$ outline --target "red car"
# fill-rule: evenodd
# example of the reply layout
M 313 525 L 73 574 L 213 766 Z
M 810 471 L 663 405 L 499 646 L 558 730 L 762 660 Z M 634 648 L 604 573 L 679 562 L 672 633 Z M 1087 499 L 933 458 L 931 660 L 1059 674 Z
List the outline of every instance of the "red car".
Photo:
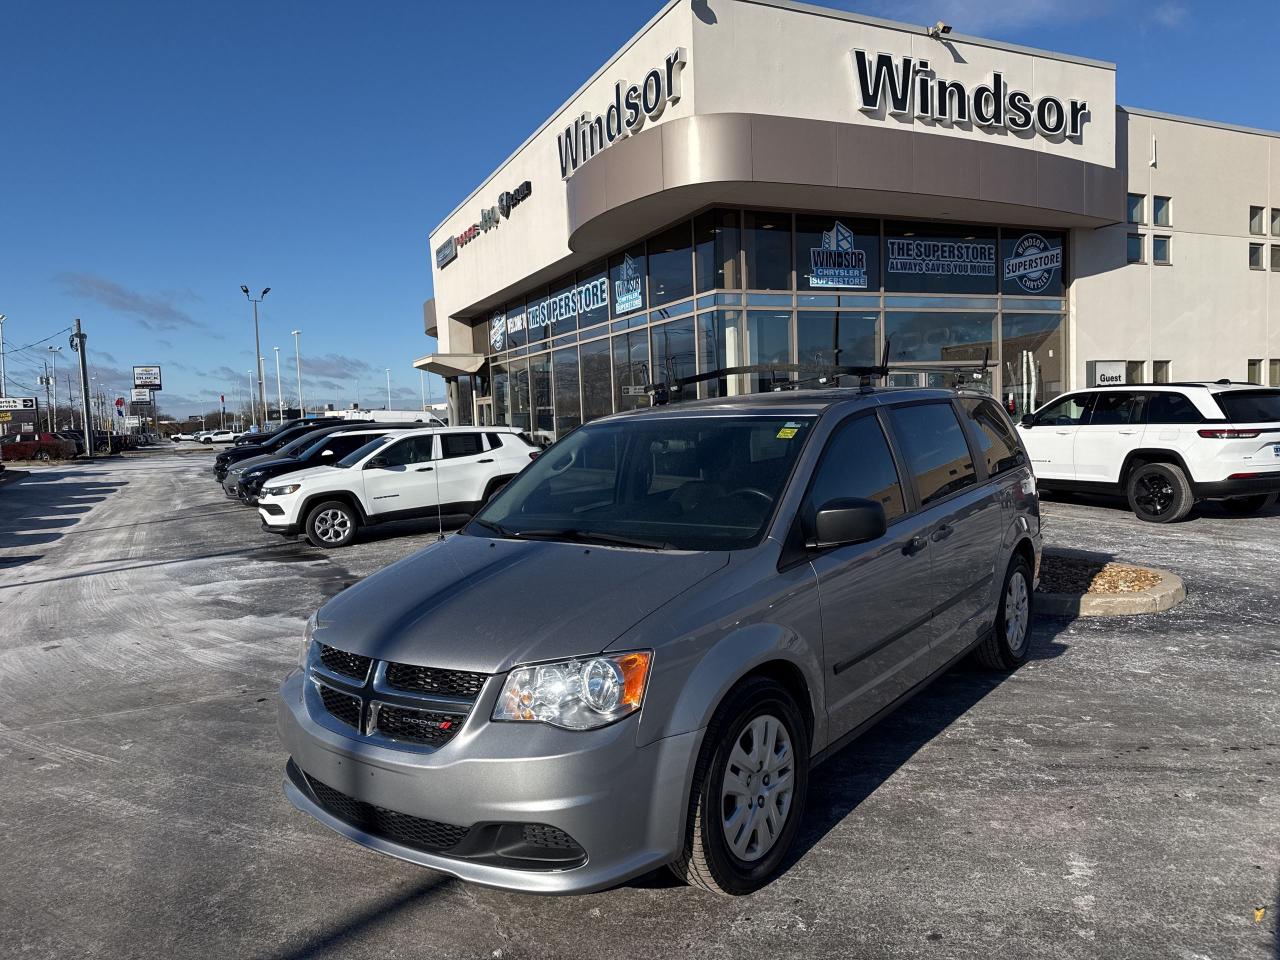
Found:
M 11 461 L 16 460 L 35 460 L 68 459 L 75 456 L 76 448 L 72 442 L 49 433 L 20 433 L 0 436 L 0 458 Z

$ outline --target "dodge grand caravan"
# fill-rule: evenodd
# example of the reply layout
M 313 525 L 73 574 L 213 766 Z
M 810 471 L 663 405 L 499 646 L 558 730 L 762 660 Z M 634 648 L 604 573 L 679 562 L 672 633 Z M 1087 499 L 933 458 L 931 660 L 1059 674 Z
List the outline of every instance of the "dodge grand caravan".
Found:
M 278 728 L 289 754 L 284 789 L 295 806 L 358 844 L 474 882 L 514 890 L 560 893 L 596 891 L 666 864 L 688 883 L 731 895 L 751 892 L 775 875 L 797 835 L 811 769 L 971 651 L 991 669 L 1012 670 L 1026 659 L 1041 535 L 1035 487 L 1024 450 L 1004 412 L 988 396 L 940 390 L 827 389 L 689 402 L 608 417 L 578 428 L 530 464 L 458 534 L 375 574 L 329 601 L 308 622 L 297 665 L 282 684 Z

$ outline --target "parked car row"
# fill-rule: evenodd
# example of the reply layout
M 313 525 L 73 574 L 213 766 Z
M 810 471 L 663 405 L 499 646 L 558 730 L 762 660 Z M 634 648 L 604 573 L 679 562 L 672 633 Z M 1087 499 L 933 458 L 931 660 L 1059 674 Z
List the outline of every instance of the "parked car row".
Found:
M 194 442 L 208 445 L 217 444 L 228 444 L 236 442 L 243 434 L 227 429 L 197 431 L 193 433 L 181 432 L 171 435 L 170 440 L 175 443 Z
M 330 549 L 351 544 L 361 527 L 392 520 L 473 513 L 534 459 L 541 450 L 526 435 L 508 427 L 447 427 L 322 418 L 294 423 L 258 437 L 258 443 L 241 443 L 220 452 L 215 459 L 214 474 L 227 496 L 257 507 L 264 530 L 287 536 L 304 535 L 314 545 Z
M 56 460 L 69 459 L 86 454 L 84 434 L 79 431 L 61 430 L 52 432 L 29 431 L 0 435 L 0 459 L 11 460 Z M 93 431 L 94 453 L 115 453 L 138 448 L 151 440 L 148 436 L 122 433 L 114 434 L 103 431 Z

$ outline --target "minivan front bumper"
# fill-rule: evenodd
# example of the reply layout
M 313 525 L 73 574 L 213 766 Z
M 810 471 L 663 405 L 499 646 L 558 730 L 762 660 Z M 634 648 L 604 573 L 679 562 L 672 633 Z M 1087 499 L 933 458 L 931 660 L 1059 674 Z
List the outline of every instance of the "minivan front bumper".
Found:
M 523 892 L 551 894 L 587 893 L 611 887 L 674 860 L 682 849 L 690 780 L 701 736 L 700 730 L 637 746 L 638 715 L 589 733 L 563 730 L 542 724 L 489 721 L 500 678 L 492 678 L 458 736 L 434 752 L 400 750 L 339 733 L 317 722 L 308 712 L 304 673 L 295 670 L 281 686 L 278 721 L 281 738 L 291 757 L 283 787 L 291 803 L 339 834 L 374 850 L 481 885 Z M 578 854 L 536 865 L 508 841 L 526 826 L 536 839 L 561 833 L 571 839 Z M 399 842 L 410 830 L 392 834 L 369 824 L 403 825 L 405 818 L 418 818 L 428 829 L 460 830 L 467 838 L 440 851 Z

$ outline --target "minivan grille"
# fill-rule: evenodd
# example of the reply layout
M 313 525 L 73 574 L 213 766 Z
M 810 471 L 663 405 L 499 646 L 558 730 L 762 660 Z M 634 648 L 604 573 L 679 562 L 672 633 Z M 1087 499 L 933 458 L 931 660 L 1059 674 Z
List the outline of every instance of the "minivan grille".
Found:
M 320 805 L 335 817 L 362 831 L 408 847 L 426 851 L 441 851 L 454 847 L 469 835 L 469 828 L 430 820 L 396 812 L 351 797 L 306 774 L 307 782 Z
M 363 682 L 367 677 L 372 658 L 343 651 L 321 643 L 320 648 L 320 660 L 326 668 L 334 672 Z
M 393 739 L 439 746 L 452 739 L 463 722 L 465 715 L 449 714 L 394 706 L 383 704 L 378 709 L 375 731 Z
M 436 749 L 450 742 L 464 725 L 488 676 L 481 673 L 455 671 L 384 661 L 349 652 L 316 641 L 312 651 L 309 704 L 317 719 L 326 714 L 363 737 L 402 744 L 409 749 Z
M 415 692 L 446 695 L 474 700 L 487 678 L 485 674 L 462 671 L 445 670 L 400 663 L 388 663 L 386 675 L 388 685 L 397 689 Z

